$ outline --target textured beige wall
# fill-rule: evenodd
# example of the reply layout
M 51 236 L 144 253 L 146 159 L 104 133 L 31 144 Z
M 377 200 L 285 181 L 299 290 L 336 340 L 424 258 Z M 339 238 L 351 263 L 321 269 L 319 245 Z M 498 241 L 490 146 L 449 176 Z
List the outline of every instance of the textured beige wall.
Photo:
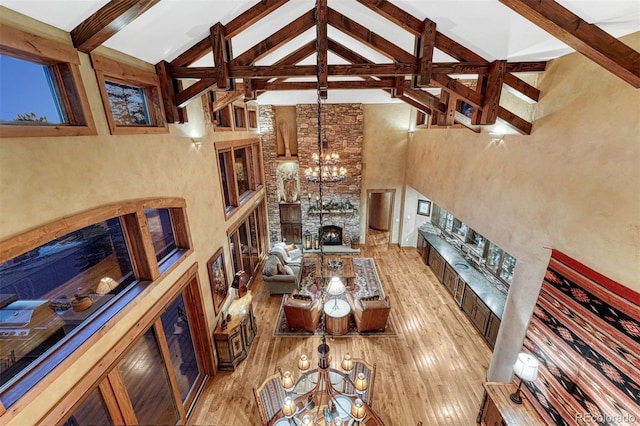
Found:
M 541 99 L 534 110 L 535 120 L 531 136 L 506 136 L 501 144 L 492 143 L 487 133 L 477 135 L 463 130 L 417 131 L 410 144 L 407 160 L 407 184 L 427 196 L 516 257 L 518 261 L 537 262 L 544 260 L 546 247 L 556 249 L 630 288 L 640 292 L 640 105 L 640 91 L 576 53 L 550 62 L 546 72 L 540 78 Z M 640 37 L 638 33 L 624 40 L 638 50 Z
M 204 126 L 202 108 L 198 99 L 188 106 L 189 124 L 170 126 L 170 133 L 159 135 L 110 136 L 96 81 L 88 55 L 80 53 L 81 71 L 99 136 L 84 137 L 2 138 L 0 146 L 0 239 L 4 240 L 61 218 L 104 205 L 132 199 L 160 197 L 180 197 L 186 200 L 194 253 L 154 289 L 149 297 L 137 302 L 138 308 L 102 337 L 99 343 L 83 354 L 72 370 L 66 372 L 30 405 L 21 409 L 13 424 L 33 424 L 92 367 L 184 272 L 196 261 L 201 265 L 198 272 L 204 300 L 211 300 L 206 263 L 218 248 L 224 247 L 228 271 L 232 270 L 226 240 L 227 223 L 224 216 L 214 141 L 223 140 L 257 138 L 257 134 L 249 132 L 214 132 Z M 2 8 L 0 21 L 64 41 L 65 37 L 56 30 Z M 135 65 L 137 60 L 101 49 L 101 52 Z M 205 303 L 209 324 L 215 324 L 212 303 Z M 191 137 L 204 137 L 203 146 L 197 150 L 192 143 Z M 251 201 L 240 214 L 255 205 Z M 137 63 L 143 68 L 149 69 L 149 64 Z
M 361 213 L 360 232 L 362 241 L 366 233 L 368 220 L 366 216 L 367 190 L 376 189 L 396 189 L 391 230 L 391 243 L 398 243 L 400 217 L 402 212 L 402 190 L 404 183 L 405 163 L 411 107 L 405 104 L 366 104 L 364 108 L 364 134 L 362 158 Z

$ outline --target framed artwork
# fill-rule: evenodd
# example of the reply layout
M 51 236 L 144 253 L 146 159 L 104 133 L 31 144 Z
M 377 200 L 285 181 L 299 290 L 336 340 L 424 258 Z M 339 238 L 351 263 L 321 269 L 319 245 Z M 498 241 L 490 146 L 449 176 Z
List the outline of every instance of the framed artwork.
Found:
M 209 275 L 210 282 L 213 299 L 215 316 L 216 314 L 216 317 L 228 295 L 228 287 L 227 278 L 224 265 L 223 249 L 221 247 L 207 263 L 207 268 Z
M 431 203 L 431 201 L 425 200 L 418 200 L 418 205 L 417 214 L 421 215 L 428 216 L 430 215 Z

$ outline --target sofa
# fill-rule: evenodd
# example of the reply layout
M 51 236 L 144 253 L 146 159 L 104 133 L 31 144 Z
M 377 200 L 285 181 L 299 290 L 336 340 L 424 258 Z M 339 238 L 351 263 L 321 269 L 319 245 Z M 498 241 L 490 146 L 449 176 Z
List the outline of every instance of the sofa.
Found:
M 292 244 L 287 245 L 283 242 L 279 242 L 274 244 L 269 253 L 278 256 L 280 262 L 284 265 L 294 265 L 301 266 L 303 261 L 303 257 L 302 248 L 300 245 Z
M 277 254 L 270 254 L 265 263 L 262 273 L 264 282 L 267 286 L 270 295 L 279 294 L 289 294 L 300 287 L 302 269 L 301 265 L 290 264 L 286 265 L 282 263 Z
M 352 294 L 347 293 L 346 297 L 349 304 L 359 333 L 374 331 L 383 331 L 386 327 L 389 314 L 391 309 L 388 298 L 372 297 L 364 298 L 360 299 L 354 298 Z

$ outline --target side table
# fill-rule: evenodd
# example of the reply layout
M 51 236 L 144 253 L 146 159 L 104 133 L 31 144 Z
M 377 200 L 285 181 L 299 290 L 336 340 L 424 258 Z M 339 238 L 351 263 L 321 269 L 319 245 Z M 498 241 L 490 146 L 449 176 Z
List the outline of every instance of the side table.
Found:
M 337 299 L 332 299 L 324 303 L 324 309 L 327 332 L 333 335 L 342 335 L 348 333 L 348 324 L 351 311 L 349 304 L 345 300 Z
M 231 314 L 232 318 L 224 331 L 219 324 L 213 334 L 218 360 L 218 369 L 222 370 L 233 371 L 238 363 L 247 357 L 250 347 L 257 332 L 256 320 L 253 313 L 251 292 L 249 292 L 243 298 L 234 300 L 227 311 Z

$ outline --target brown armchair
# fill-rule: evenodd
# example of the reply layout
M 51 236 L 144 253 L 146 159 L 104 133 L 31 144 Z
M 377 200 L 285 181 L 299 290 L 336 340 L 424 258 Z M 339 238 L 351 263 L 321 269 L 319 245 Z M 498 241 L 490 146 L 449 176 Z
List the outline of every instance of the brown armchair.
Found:
M 289 329 L 302 329 L 310 332 L 315 333 L 319 322 L 322 310 L 322 304 L 320 298 L 310 299 L 296 299 L 291 295 L 287 294 L 283 296 L 283 309 Z
M 361 333 L 369 331 L 381 331 L 385 329 L 391 308 L 387 297 L 377 300 L 365 300 L 355 299 L 352 294 L 347 293 L 346 298 L 351 308 L 358 331 Z

